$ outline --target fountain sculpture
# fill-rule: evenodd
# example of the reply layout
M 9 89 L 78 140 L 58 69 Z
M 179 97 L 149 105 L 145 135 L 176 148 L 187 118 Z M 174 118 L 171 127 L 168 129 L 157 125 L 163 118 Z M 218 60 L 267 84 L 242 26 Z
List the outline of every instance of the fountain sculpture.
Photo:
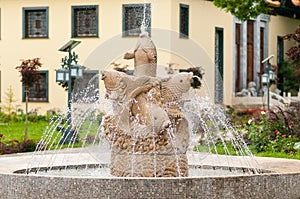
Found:
M 188 91 L 192 82 L 193 74 L 185 72 L 162 78 L 156 77 L 157 57 L 156 47 L 146 32 L 142 32 L 138 41 L 137 46 L 133 53 L 125 53 L 124 59 L 134 59 L 135 76 L 130 76 L 124 73 L 115 71 L 102 71 L 102 79 L 105 85 L 107 97 L 113 101 L 114 114 L 105 116 L 103 120 L 103 125 L 105 137 L 110 143 L 112 148 L 110 169 L 112 175 L 119 176 L 162 177 L 188 176 L 187 150 L 189 142 L 189 133 L 188 122 L 182 111 L 184 103 L 181 96 Z
M 71 118 L 63 114 L 53 119 L 40 141 L 34 153 L 0 156 L 0 175 L 1 187 L 0 192 L 1 198 L 114 198 L 250 198 L 300 198 L 300 165 L 299 161 L 259 158 L 260 168 L 272 173 L 261 173 L 257 172 L 258 165 L 241 136 L 227 121 L 223 110 L 205 98 L 196 95 L 187 100 L 182 96 L 189 91 L 193 77 L 193 73 L 184 72 L 165 77 L 157 77 L 157 52 L 154 44 L 146 32 L 146 20 L 146 6 L 144 6 L 141 33 L 134 52 L 125 54 L 123 59 L 134 59 L 134 77 L 117 71 L 103 70 L 101 76 L 106 89 L 106 96 L 112 104 L 112 110 L 108 110 L 111 106 L 94 85 L 98 85 L 98 75 L 90 79 L 86 89 L 75 94 L 76 102 L 72 101 Z M 183 55 L 182 49 L 189 54 L 201 58 L 201 62 L 210 56 L 198 54 L 205 51 L 189 39 L 184 41 L 178 38 L 178 32 L 157 30 L 151 28 L 152 35 L 170 39 L 174 43 L 179 55 Z M 64 141 L 61 135 L 64 130 L 72 127 L 73 132 L 69 144 L 63 145 Z M 108 53 L 114 43 L 120 47 L 120 39 L 100 44 L 104 53 Z M 226 155 L 218 155 L 218 149 L 215 142 L 221 143 Z M 237 156 L 232 156 L 226 146 L 227 142 L 231 143 Z M 72 148 L 79 139 L 82 144 L 82 148 Z M 105 175 L 96 175 L 101 169 L 105 170 Z M 95 50 L 95 58 L 103 54 Z M 76 175 L 70 174 L 69 170 L 75 170 Z M 191 141 L 196 147 L 192 151 Z M 110 175 L 106 175 L 109 164 Z M 209 150 L 202 151 L 201 146 Z
M 117 71 L 103 70 L 101 75 L 106 89 L 106 100 L 104 93 L 96 90 L 93 83 L 89 84 L 83 92 L 80 99 L 73 103 L 72 118 L 72 126 L 74 133 L 69 144 L 58 144 L 62 137 L 62 131 L 57 131 L 58 125 L 67 128 L 68 118 L 65 113 L 54 118 L 45 132 L 35 152 L 5 156 L 0 156 L 0 179 L 2 187 L 0 190 L 1 198 L 148 198 L 274 198 L 300 198 L 300 163 L 296 160 L 261 158 L 254 159 L 238 131 L 228 122 L 222 108 L 216 105 L 206 98 L 199 95 L 192 96 L 194 89 L 188 90 L 194 74 L 184 72 L 165 77 L 156 77 L 157 63 L 157 54 L 153 43 L 145 32 L 140 37 L 136 48 L 133 53 L 126 53 L 124 59 L 134 59 L 135 65 L 135 73 L 133 77 Z M 237 156 L 232 156 L 226 145 L 229 141 L 233 147 Z M 218 155 L 217 143 L 222 145 L 226 155 Z M 98 84 L 98 75 L 88 81 Z M 187 101 L 183 95 L 188 91 L 192 95 Z M 82 147 L 72 148 L 79 139 Z M 265 173 L 258 172 L 257 168 L 263 169 Z

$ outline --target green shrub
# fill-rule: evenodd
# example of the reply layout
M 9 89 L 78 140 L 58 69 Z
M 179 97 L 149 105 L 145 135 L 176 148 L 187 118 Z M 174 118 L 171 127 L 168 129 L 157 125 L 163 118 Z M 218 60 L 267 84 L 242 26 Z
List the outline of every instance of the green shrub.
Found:
M 0 122 L 3 123 L 8 123 L 10 120 L 9 116 L 6 114 L 2 112 L 0 112 Z
M 0 134 L 0 154 L 9 154 L 23 152 L 29 152 L 34 151 L 36 147 L 36 143 L 33 140 L 21 141 L 13 139 L 14 140 L 5 140 L 4 135 L 2 134 Z
M 28 114 L 28 120 L 31 122 L 37 122 L 38 120 L 38 116 L 35 114 Z
M 294 148 L 295 143 L 300 140 L 291 135 L 288 136 L 288 138 L 286 134 L 279 133 L 281 132 L 277 130 L 276 131 L 276 135 L 275 139 L 271 140 L 269 147 L 270 148 L 272 152 L 283 152 L 292 154 L 296 152 L 296 151 Z
M 251 142 L 251 144 L 256 151 L 257 152 L 268 152 L 266 151 L 275 152 L 283 152 L 288 154 L 293 155 L 300 152 L 296 147 L 294 147 L 296 143 L 300 141 L 299 133 L 299 115 L 295 114 L 289 110 L 283 110 L 279 108 L 275 111 L 271 111 L 267 116 L 265 112 L 263 112 L 258 116 L 252 118 L 245 124 L 242 126 L 248 131 L 248 138 Z
M 262 114 L 261 120 L 257 120 L 251 119 L 246 123 L 244 127 L 248 132 L 248 138 L 251 142 L 251 143 L 254 147 L 254 149 L 258 152 L 267 151 L 270 141 L 270 124 L 266 117 L 264 112 L 262 112 L 261 116 Z

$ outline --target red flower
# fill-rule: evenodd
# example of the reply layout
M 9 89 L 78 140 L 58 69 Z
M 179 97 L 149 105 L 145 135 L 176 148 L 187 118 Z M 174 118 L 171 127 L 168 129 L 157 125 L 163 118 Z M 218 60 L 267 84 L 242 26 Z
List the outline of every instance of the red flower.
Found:
M 280 133 L 280 131 L 276 129 L 274 132 L 277 134 L 275 135 L 279 135 Z
M 283 133 L 282 138 L 286 138 L 286 134 L 284 134 Z

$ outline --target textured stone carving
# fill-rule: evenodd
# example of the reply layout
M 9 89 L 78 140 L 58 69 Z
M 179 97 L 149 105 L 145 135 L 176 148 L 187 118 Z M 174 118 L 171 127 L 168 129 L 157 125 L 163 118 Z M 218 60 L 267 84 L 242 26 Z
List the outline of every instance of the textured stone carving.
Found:
M 124 56 L 125 60 L 134 58 L 135 68 L 135 76 L 130 76 L 124 73 L 115 71 L 102 71 L 102 77 L 106 90 L 106 97 L 112 100 L 113 106 L 113 114 L 104 116 L 102 124 L 104 135 L 110 143 L 112 148 L 111 163 L 111 174 L 117 176 L 169 177 L 184 176 L 188 176 L 188 168 L 186 152 L 188 147 L 189 141 L 188 123 L 182 112 L 184 101 L 181 96 L 189 90 L 193 77 L 193 73 L 180 73 L 164 78 L 160 78 L 156 77 L 156 60 L 157 56 L 155 46 L 146 33 L 142 33 L 134 53 L 126 53 Z
M 157 53 L 156 48 L 154 44 L 149 36 L 147 32 L 142 32 L 144 33 L 141 33 L 135 49 L 133 53 L 127 53 L 124 55 L 124 59 L 134 59 L 135 70 L 134 74 L 138 77 L 141 76 L 146 75 L 154 77 L 156 76 L 157 60 Z
M 186 93 L 190 88 L 191 82 L 192 84 L 193 73 L 189 72 L 191 73 L 179 73 L 162 80 L 161 91 L 162 98 L 162 102 L 165 108 L 168 109 L 168 113 L 174 117 L 182 117 L 182 111 L 180 110 L 183 106 L 183 93 Z

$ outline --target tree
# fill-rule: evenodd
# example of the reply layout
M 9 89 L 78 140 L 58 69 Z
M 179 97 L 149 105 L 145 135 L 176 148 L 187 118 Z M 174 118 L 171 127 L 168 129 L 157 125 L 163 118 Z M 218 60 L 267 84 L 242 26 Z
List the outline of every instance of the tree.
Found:
M 22 60 L 21 65 L 16 67 L 16 69 L 20 72 L 21 76 L 21 81 L 25 89 L 26 110 L 25 125 L 24 141 L 26 142 L 28 139 L 28 100 L 29 88 L 31 87 L 39 80 L 40 74 L 38 71 L 38 70 L 42 65 L 41 61 L 40 63 L 40 58 L 36 58 L 32 59 Z
M 3 106 L 3 110 L 9 115 L 11 114 L 14 109 L 16 109 L 14 105 L 15 101 L 16 103 L 17 101 L 15 98 L 15 97 L 12 86 L 10 85 L 6 92 L 5 93 L 5 100 L 6 104 Z
M 296 95 L 299 90 L 300 84 L 300 24 L 293 33 L 287 34 L 281 38 L 283 38 L 283 40 L 292 41 L 296 44 L 287 50 L 286 54 L 288 58 L 279 68 L 279 75 L 280 75 L 285 78 L 282 81 L 283 86 L 284 90 L 286 90 L 290 92 L 294 95 Z
M 268 5 L 264 0 L 213 0 L 213 4 L 218 7 L 222 9 L 226 12 L 229 12 L 236 17 L 241 20 L 244 21 L 248 20 L 252 18 L 256 18 L 259 15 L 264 13 L 268 13 L 271 9 Z
M 295 45 L 288 49 L 286 53 L 286 56 L 287 54 L 289 60 L 295 64 L 299 66 L 300 64 L 300 24 L 293 33 L 288 34 L 284 36 L 283 37 L 284 40 L 288 40 L 289 41 L 293 40 L 295 43 Z

